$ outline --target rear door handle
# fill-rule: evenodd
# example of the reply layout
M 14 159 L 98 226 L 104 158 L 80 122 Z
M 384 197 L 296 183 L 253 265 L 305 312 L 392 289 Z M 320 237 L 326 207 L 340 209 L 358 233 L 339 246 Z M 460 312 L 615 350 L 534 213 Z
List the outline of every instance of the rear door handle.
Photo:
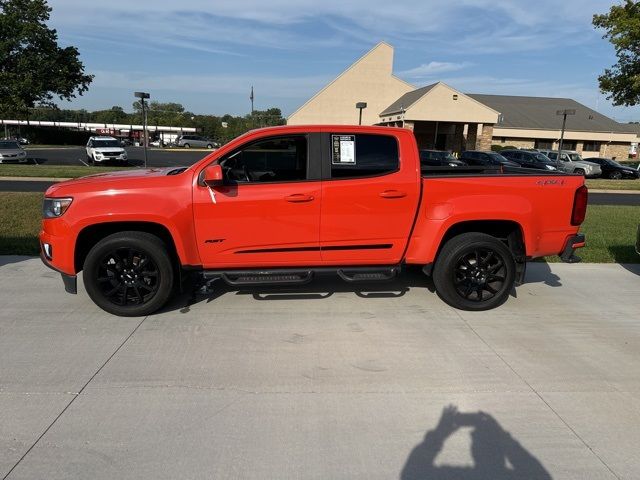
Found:
M 396 190 L 386 190 L 382 192 L 379 195 L 384 198 L 401 198 L 407 196 L 406 192 L 404 192 Z
M 294 203 L 298 203 L 309 202 L 314 200 L 314 197 L 310 195 L 302 194 L 293 194 L 286 197 L 285 198 L 286 201 Z

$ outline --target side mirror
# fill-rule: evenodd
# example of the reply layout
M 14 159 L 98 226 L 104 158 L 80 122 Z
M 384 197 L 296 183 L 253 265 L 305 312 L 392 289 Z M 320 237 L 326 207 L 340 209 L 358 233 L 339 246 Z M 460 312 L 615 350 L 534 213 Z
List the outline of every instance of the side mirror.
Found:
M 223 185 L 223 172 L 222 167 L 218 164 L 213 164 L 205 168 L 203 176 L 203 183 L 210 187 Z

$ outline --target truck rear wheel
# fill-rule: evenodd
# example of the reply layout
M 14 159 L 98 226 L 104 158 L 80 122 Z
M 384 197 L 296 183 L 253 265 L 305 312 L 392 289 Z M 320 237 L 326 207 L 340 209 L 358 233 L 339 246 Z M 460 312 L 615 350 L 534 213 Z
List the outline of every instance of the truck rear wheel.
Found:
M 156 236 L 144 232 L 126 231 L 110 235 L 99 241 L 89 252 L 85 260 L 83 270 L 83 281 L 90 298 L 103 310 L 118 316 L 142 316 L 150 314 L 161 308 L 171 296 L 174 279 L 174 271 L 166 245 Z
M 506 245 L 495 237 L 482 233 L 473 232 L 459 235 L 449 240 L 443 247 L 434 266 L 433 278 L 437 293 L 448 304 L 458 309 L 478 311 L 491 309 L 500 305 L 505 302 L 515 283 L 515 260 L 513 254 Z

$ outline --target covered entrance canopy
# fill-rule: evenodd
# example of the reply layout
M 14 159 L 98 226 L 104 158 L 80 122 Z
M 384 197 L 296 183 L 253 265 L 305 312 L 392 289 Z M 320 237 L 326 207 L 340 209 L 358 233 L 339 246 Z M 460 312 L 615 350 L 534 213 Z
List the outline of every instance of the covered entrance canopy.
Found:
M 494 124 L 498 123 L 499 112 L 458 91 L 443 83 L 439 82 L 405 93 L 380 113 L 379 125 L 396 126 L 410 129 L 414 131 L 419 148 L 426 149 L 448 150 L 453 152 L 460 153 L 465 150 L 490 150 Z

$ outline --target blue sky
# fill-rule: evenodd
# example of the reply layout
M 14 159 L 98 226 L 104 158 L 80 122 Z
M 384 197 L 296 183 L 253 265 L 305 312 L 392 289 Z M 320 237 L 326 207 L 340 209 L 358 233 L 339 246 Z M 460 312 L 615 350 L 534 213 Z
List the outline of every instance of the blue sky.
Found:
M 379 2 L 371 0 L 238 0 L 124 1 L 48 0 L 53 9 L 51 23 L 58 30 L 61 43 L 77 45 L 88 71 L 97 77 L 87 93 L 67 106 L 95 109 L 120 105 L 130 111 L 133 90 L 149 90 L 154 100 L 180 103 L 195 113 L 244 114 L 250 110 L 249 91 L 254 85 L 256 108 L 280 107 L 286 115 L 296 108 L 382 39 L 395 47 L 395 74 L 419 87 L 440 80 L 464 92 L 563 97 L 571 97 L 620 121 L 640 121 L 640 108 L 613 107 L 597 89 L 597 76 L 615 61 L 613 49 L 591 25 L 591 15 L 607 11 L 613 2 L 600 0 L 512 0 L 400 0 Z

